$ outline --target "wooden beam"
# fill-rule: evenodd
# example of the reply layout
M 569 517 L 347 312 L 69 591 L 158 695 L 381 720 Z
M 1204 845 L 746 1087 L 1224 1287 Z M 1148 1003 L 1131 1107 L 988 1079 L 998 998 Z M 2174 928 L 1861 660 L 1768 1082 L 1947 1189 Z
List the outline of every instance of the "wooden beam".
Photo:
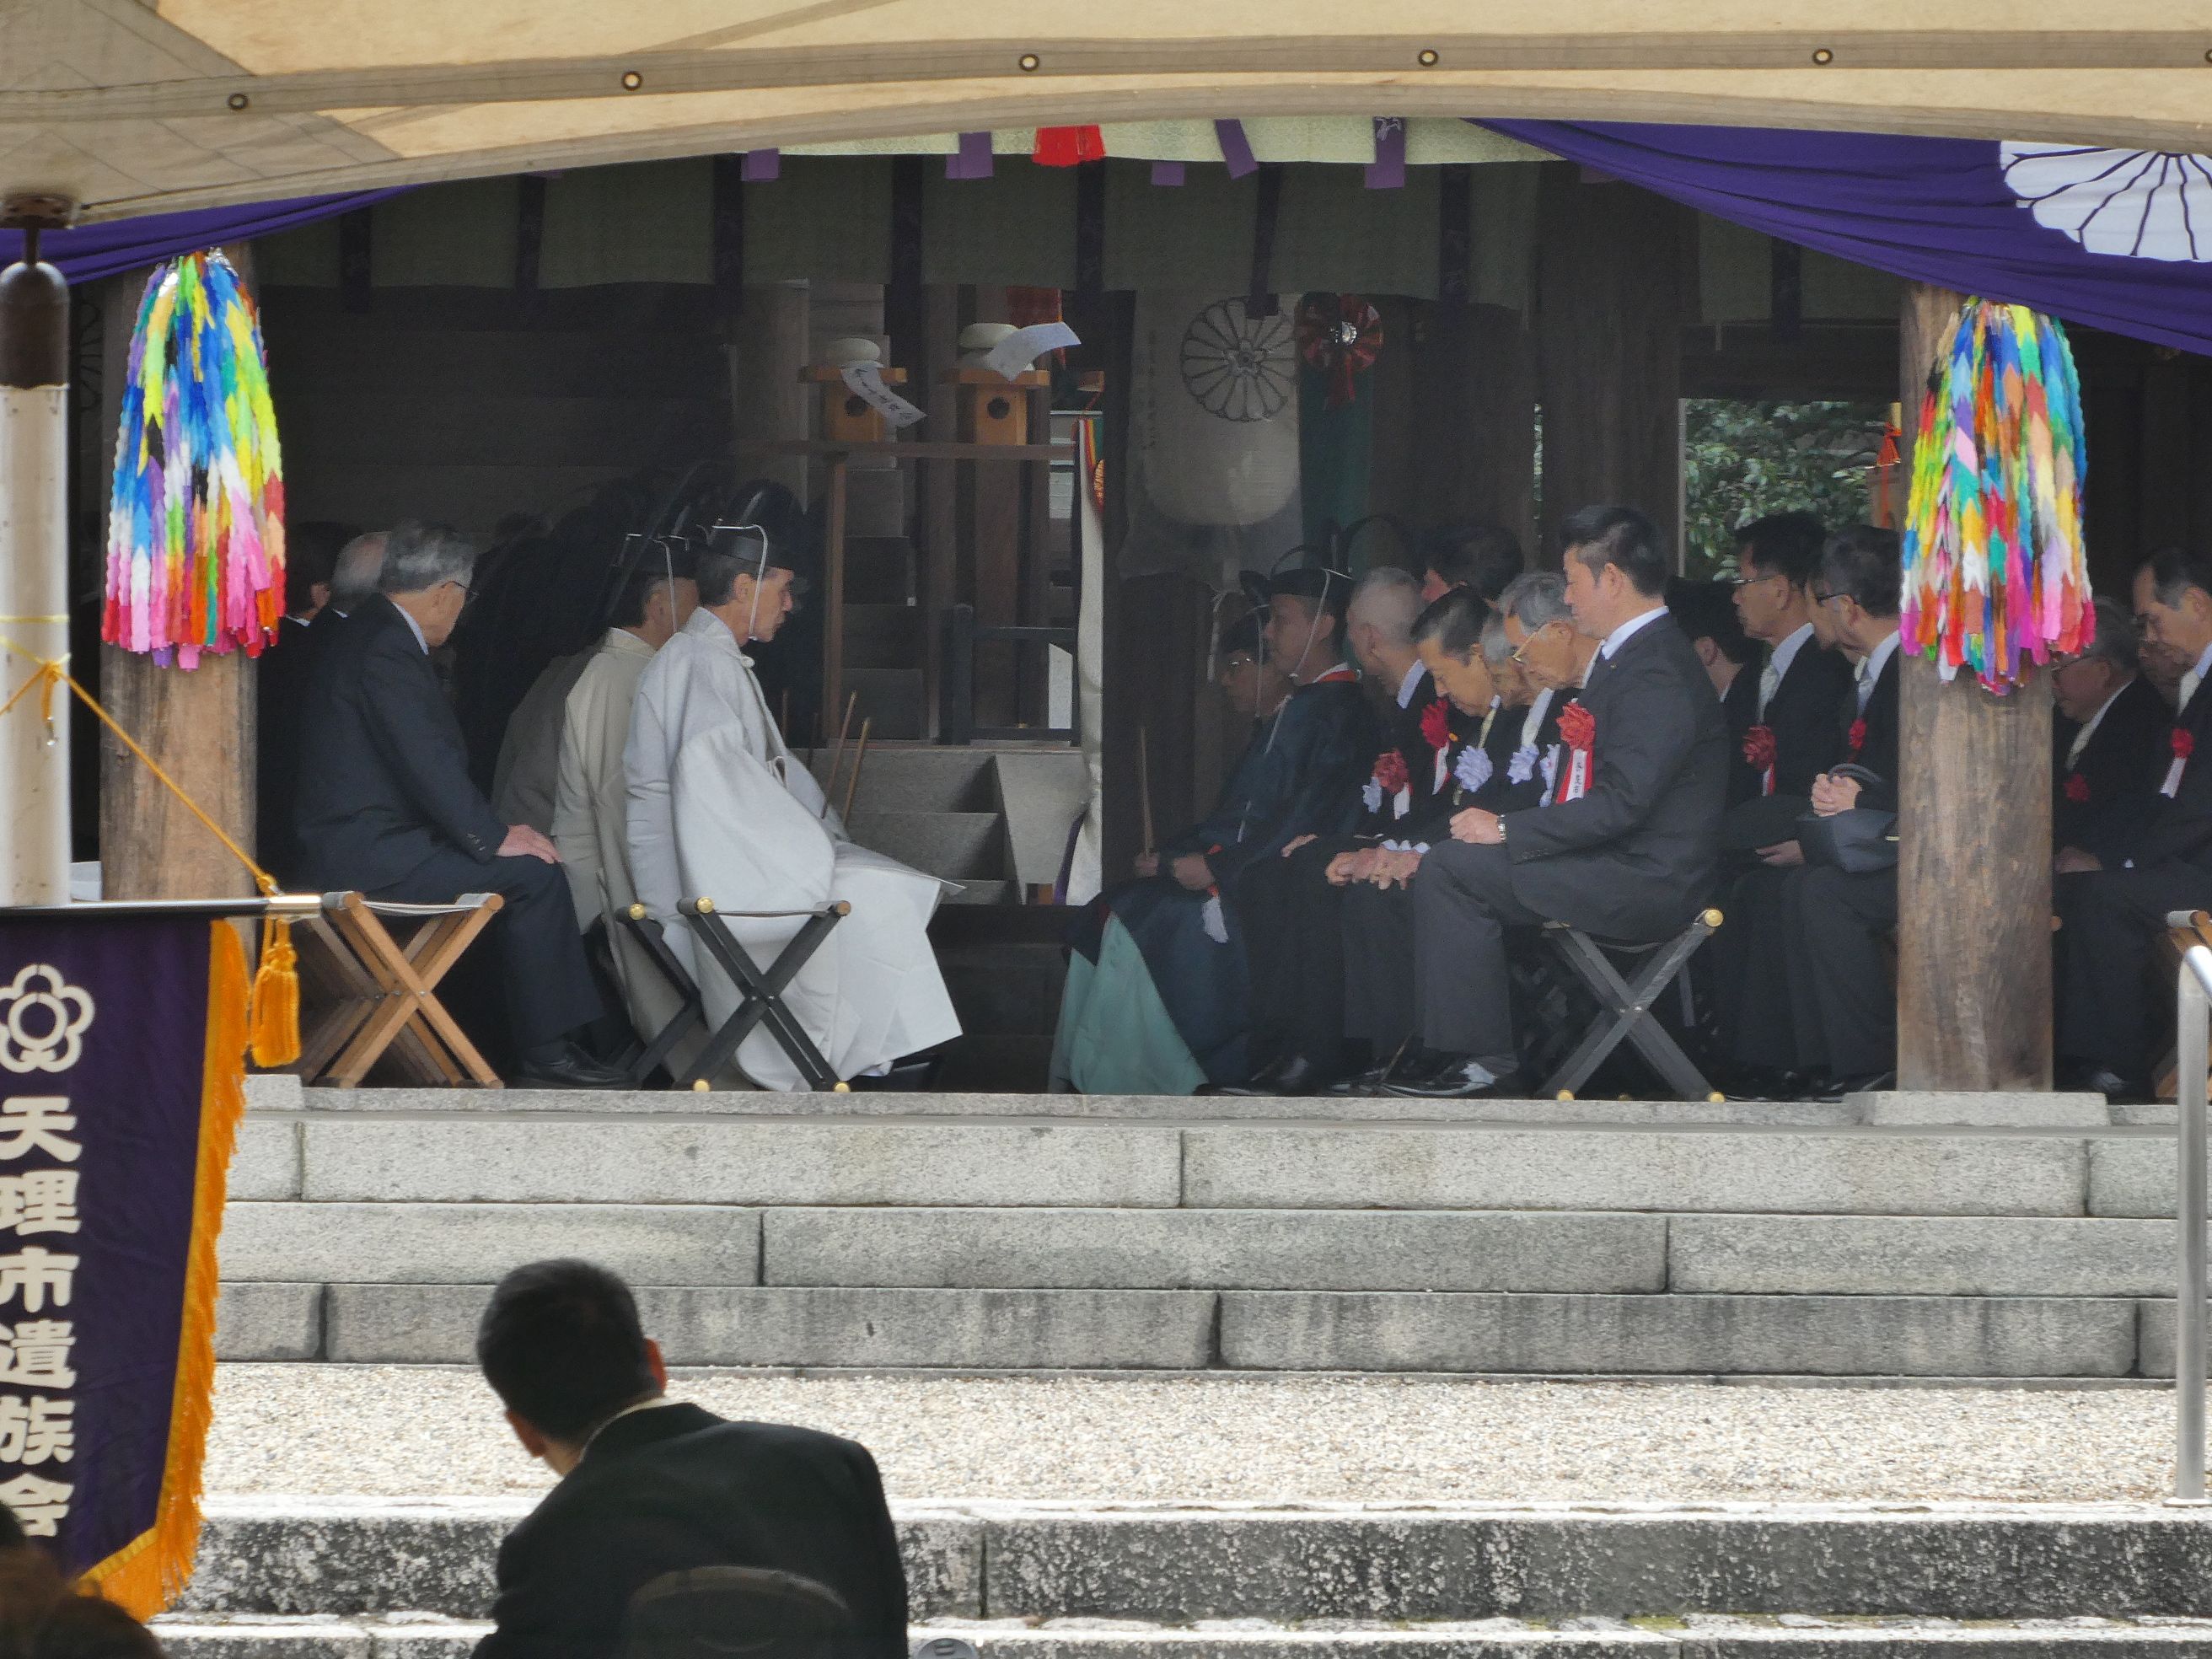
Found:
M 762 475 L 786 484 L 804 501 L 809 501 L 808 461 L 804 455 L 772 449 L 756 454 L 755 448 L 807 439 L 815 388 L 797 379 L 808 357 L 809 295 L 804 286 L 777 283 L 744 289 L 742 309 L 726 319 L 732 441 Z
M 1538 382 L 1544 415 L 1542 533 L 1548 551 L 1560 521 L 1583 506 L 1603 501 L 1633 504 L 1669 532 L 1680 518 L 1680 362 L 1683 325 L 1688 313 L 1694 244 L 1694 215 L 1678 204 L 1625 183 L 1585 183 L 1579 169 L 1565 164 L 1546 165 L 1539 210 L 1541 308 L 1538 319 Z
M 1926 657 L 1900 654 L 1902 706 L 1899 825 L 1898 1086 L 1907 1091 L 2046 1091 L 2051 1085 L 2051 693 L 2040 673 L 2002 698 L 1961 675 L 1947 685 Z M 1960 295 L 1915 283 L 1905 290 L 1899 362 L 1908 454 L 1928 371 L 1961 303 Z

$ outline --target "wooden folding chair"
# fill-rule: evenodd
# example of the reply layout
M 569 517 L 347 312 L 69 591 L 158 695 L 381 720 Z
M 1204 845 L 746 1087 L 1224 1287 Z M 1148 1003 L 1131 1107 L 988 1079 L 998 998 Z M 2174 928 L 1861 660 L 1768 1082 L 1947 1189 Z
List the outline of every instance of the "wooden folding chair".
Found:
M 1707 908 L 1673 938 L 1651 943 L 1601 940 L 1556 921 L 1544 924 L 1543 933 L 1562 961 L 1597 999 L 1601 1015 L 1544 1086 L 1546 1094 L 1565 1097 L 1581 1087 L 1623 1040 L 1632 1044 L 1680 1099 L 1719 1099 L 1707 1079 L 1652 1012 L 1668 987 L 1680 981 L 1686 1017 L 1690 1008 L 1687 982 L 1682 976 L 1692 957 L 1723 921 L 1717 908 Z M 1642 959 L 1632 981 L 1625 978 L 1612 959 L 1620 954 Z
M 2171 925 L 2162 936 L 2155 955 L 2159 981 L 2170 1000 L 2185 952 L 2200 944 L 2212 945 L 2212 915 L 2202 910 L 2189 913 L 2185 925 Z M 2178 1052 L 2170 1046 L 2154 1073 L 2153 1094 L 2159 1100 L 2179 1099 Z
M 739 988 L 741 1000 L 735 1012 L 716 1030 L 695 1060 L 688 1085 L 696 1090 L 710 1087 L 712 1076 L 732 1060 L 743 1040 L 763 1025 L 798 1068 L 811 1090 L 843 1091 L 848 1085 L 839 1079 L 781 995 L 837 924 L 850 912 L 850 903 L 839 900 L 818 911 L 720 913 L 709 897 L 679 901 L 678 907 L 699 940 Z M 787 920 L 802 916 L 807 918 L 766 970 L 760 969 L 724 923 L 724 914 L 743 919 Z
M 653 1037 L 630 1067 L 632 1086 L 641 1086 L 666 1059 L 688 1030 L 696 1024 L 703 1026 L 703 1000 L 699 987 L 666 943 L 662 923 L 651 918 L 643 903 L 633 903 L 625 911 L 609 913 L 632 938 L 682 1002 L 678 1011 Z
M 301 952 L 305 984 L 328 999 L 329 1006 L 304 1038 L 297 1071 L 304 1082 L 357 1087 L 387 1052 L 417 1081 L 432 1085 L 501 1087 L 501 1079 L 438 1000 L 435 988 L 503 905 L 500 895 L 467 894 L 447 904 L 411 904 L 368 901 L 357 890 L 325 894 L 321 913 L 305 922 L 306 939 L 319 948 Z M 402 944 L 386 924 L 419 922 Z

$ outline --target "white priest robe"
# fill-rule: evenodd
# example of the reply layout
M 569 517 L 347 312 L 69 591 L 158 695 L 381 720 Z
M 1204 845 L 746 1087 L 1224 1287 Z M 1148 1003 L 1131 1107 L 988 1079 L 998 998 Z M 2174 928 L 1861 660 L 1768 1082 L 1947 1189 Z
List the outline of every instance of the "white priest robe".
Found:
M 960 1034 L 926 930 L 942 890 L 937 879 L 849 842 L 816 780 L 786 749 L 734 635 L 702 607 L 648 665 L 639 684 L 625 756 L 630 860 L 639 897 L 688 946 L 688 927 L 675 917 L 679 897 L 712 897 L 733 934 L 765 969 L 804 919 L 746 921 L 729 914 L 740 911 L 812 911 L 839 899 L 852 906 L 784 995 L 839 1078 L 847 1079 Z M 738 1066 L 763 1088 L 802 1089 L 799 1073 L 765 1030 L 756 1030 L 738 1049 Z M 702 985 L 710 1025 L 729 1018 L 739 994 L 702 950 L 687 952 Z
M 571 886 L 580 924 L 587 930 L 594 919 L 604 915 L 629 1018 L 641 1041 L 649 1043 L 682 1007 L 681 997 L 618 918 L 637 898 L 627 842 L 628 793 L 624 755 L 638 683 L 655 656 L 655 648 L 628 629 L 612 627 L 586 659 L 562 705 L 550 830 Z

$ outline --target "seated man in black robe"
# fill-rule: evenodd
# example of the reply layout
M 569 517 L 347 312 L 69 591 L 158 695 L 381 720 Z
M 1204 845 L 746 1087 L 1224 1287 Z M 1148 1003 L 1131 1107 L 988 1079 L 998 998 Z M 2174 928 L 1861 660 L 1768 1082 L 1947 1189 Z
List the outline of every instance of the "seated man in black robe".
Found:
M 1267 613 L 1261 639 L 1267 664 L 1279 666 L 1295 689 L 1256 730 L 1212 813 L 1138 861 L 1138 879 L 1108 891 L 1077 925 L 1052 1065 L 1053 1084 L 1089 1093 L 1190 1093 L 1204 1084 L 1239 1082 L 1249 1077 L 1247 977 L 1237 890 L 1241 875 L 1302 835 L 1341 835 L 1357 821 L 1376 745 L 1376 724 L 1356 672 L 1340 659 L 1349 580 L 1339 573 L 1310 568 L 1279 574 L 1265 584 Z
M 1209 1085 L 1200 1092 L 1267 1096 L 1312 1094 L 1344 1072 L 1340 886 L 1325 874 L 1338 856 L 1397 836 L 1416 835 L 1416 821 L 1449 787 L 1442 757 L 1448 744 L 1448 711 L 1415 644 L 1414 626 L 1420 606 L 1419 584 L 1404 570 L 1384 566 L 1368 572 L 1354 587 L 1347 611 L 1351 647 L 1370 688 L 1384 694 L 1383 744 L 1360 792 L 1363 816 L 1343 836 L 1301 835 L 1285 846 L 1280 857 L 1250 862 L 1236 889 L 1249 987 L 1251 1030 L 1247 1057 L 1255 1069 L 1249 1081 Z

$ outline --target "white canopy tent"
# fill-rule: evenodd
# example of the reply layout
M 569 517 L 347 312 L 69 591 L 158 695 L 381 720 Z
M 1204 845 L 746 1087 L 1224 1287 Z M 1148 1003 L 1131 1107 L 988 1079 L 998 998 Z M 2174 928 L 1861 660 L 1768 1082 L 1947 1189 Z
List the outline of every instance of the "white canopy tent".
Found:
M 1545 117 L 1789 126 L 2106 143 L 2179 150 L 2212 148 L 2212 3 L 2117 0 L 2088 14 L 2051 0 L 1969 9 L 1895 0 L 1814 0 L 1784 9 L 1759 0 L 1600 0 L 1569 9 L 1546 0 L 1492 0 L 1477 12 L 1451 0 L 1408 0 L 1389 10 L 1388 33 L 1348 31 L 1346 13 L 1313 0 L 1157 0 L 1054 11 L 1000 0 L 660 0 L 619 8 L 595 0 L 392 0 L 345 7 L 277 0 L 15 0 L 0 9 L 0 191 L 54 192 L 78 203 L 87 220 L 527 170 L 750 149 L 896 139 L 1055 124 L 1183 122 L 1132 153 L 1205 160 L 1209 119 L 1223 116 Z

